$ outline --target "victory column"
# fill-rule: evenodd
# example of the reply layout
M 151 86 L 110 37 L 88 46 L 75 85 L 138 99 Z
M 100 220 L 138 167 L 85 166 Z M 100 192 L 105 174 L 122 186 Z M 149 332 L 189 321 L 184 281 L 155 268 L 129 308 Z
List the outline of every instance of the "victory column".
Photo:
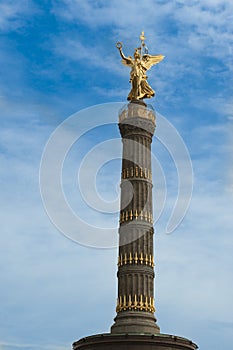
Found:
M 151 67 L 164 59 L 164 55 L 150 55 L 146 46 L 144 33 L 143 31 L 140 37 L 141 45 L 134 52 L 134 57 L 124 55 L 121 41 L 116 44 L 122 59 L 122 63 L 131 69 L 130 74 L 131 89 L 127 98 L 130 101 L 126 107 L 120 110 L 119 117 L 119 129 L 121 134 L 123 146 L 121 185 L 120 222 L 119 233 L 118 282 L 118 291 L 115 322 L 111 328 L 111 333 L 95 335 L 83 338 L 73 344 L 73 350 L 90 350 L 94 349 L 103 350 L 107 349 L 136 350 L 192 350 L 197 349 L 197 345 L 185 338 L 177 336 L 160 333 L 160 329 L 156 322 L 154 300 L 154 256 L 153 237 L 154 233 L 153 224 L 151 156 L 151 145 L 155 127 L 155 113 L 142 99 L 154 97 L 155 93 L 148 83 L 146 73 Z

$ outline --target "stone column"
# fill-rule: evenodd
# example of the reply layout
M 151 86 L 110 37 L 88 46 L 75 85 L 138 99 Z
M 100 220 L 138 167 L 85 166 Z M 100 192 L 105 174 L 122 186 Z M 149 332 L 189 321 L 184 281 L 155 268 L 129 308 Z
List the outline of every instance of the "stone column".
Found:
M 116 310 L 117 314 L 114 324 L 111 329 L 111 333 L 145 333 L 154 334 L 160 332 L 154 314 L 155 310 L 154 301 L 154 270 L 153 237 L 154 233 L 153 224 L 152 189 L 151 156 L 151 145 L 155 127 L 155 113 L 143 103 L 131 103 L 121 111 L 119 117 L 119 127 L 122 138 L 123 146 L 122 166 L 120 222 L 119 233 L 118 282 L 118 294 Z
M 111 333 L 95 335 L 83 338 L 73 343 L 73 350 L 192 350 L 197 350 L 197 345 L 190 340 L 182 337 L 166 334 L 161 334 L 159 328 L 156 323 L 154 301 L 154 267 L 153 244 L 152 189 L 151 162 L 151 144 L 155 126 L 155 113 L 142 102 L 130 103 L 121 111 L 119 117 L 119 126 L 122 138 L 123 146 L 121 192 L 120 224 L 119 231 L 118 284 L 118 293 L 115 322 L 111 328 Z

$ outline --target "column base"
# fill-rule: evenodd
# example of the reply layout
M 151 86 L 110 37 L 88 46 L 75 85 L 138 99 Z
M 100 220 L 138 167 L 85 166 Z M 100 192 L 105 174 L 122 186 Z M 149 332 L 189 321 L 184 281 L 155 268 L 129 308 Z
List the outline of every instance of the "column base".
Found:
M 104 334 L 95 335 L 80 339 L 79 341 L 73 343 L 73 350 L 139 350 L 194 350 L 198 348 L 196 344 L 189 340 L 188 339 L 172 335 L 162 334 L 154 334 L 150 335 L 140 334 L 112 334 L 108 333 Z
M 127 311 L 129 312 L 122 312 L 117 315 L 114 320 L 115 322 L 111 328 L 111 333 L 115 334 L 124 333 L 140 333 L 151 334 L 160 333 L 160 329 L 156 323 L 156 320 L 153 314 L 150 314 L 147 312 Z

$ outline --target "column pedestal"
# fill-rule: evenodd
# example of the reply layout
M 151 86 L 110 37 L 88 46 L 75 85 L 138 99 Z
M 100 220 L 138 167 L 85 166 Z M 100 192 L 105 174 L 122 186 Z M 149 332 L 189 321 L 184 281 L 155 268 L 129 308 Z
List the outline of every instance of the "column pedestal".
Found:
M 176 336 L 164 334 L 154 334 L 150 335 L 140 334 L 133 334 L 130 333 L 126 334 L 101 334 L 87 337 L 81 339 L 73 344 L 73 350 L 135 350 L 194 350 L 198 348 L 196 344 L 189 340 L 188 339 Z

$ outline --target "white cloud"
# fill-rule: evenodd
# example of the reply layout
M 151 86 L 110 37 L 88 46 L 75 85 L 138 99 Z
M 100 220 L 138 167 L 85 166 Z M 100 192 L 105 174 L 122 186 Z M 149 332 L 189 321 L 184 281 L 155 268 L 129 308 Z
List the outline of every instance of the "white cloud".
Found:
M 78 19 L 84 23 L 93 28 L 100 26 L 111 25 L 116 25 L 122 28 L 128 28 L 128 32 L 132 32 L 132 29 L 138 28 L 140 25 L 145 24 L 145 16 L 151 15 L 152 10 L 155 6 L 154 1 L 150 0 L 144 3 L 137 1 L 133 3 L 127 2 L 123 0 L 118 1 L 114 0 L 110 2 L 102 1 L 92 2 L 94 1 L 87 1 L 83 2 L 79 0 L 73 1 L 65 0 L 60 7 L 56 3 L 54 11 L 60 15 L 65 17 L 66 19 L 74 21 Z M 166 4 L 161 7 L 156 6 L 156 10 L 164 12 L 168 12 L 169 7 L 169 11 L 173 5 Z M 148 17 L 152 25 L 152 16 Z
M 109 2 L 103 1 L 93 3 L 92 1 L 83 2 L 78 0 L 74 1 L 66 0 L 62 3 L 61 9 L 59 5 L 54 8 L 55 13 L 71 21 L 80 21 L 86 24 L 90 27 L 101 27 L 110 25 L 115 27 L 115 34 L 120 34 L 123 39 L 131 39 L 139 35 L 138 31 L 147 29 L 150 41 L 153 37 L 157 38 L 157 34 L 161 35 L 161 22 L 165 25 L 169 25 L 169 21 L 173 20 L 178 28 L 177 36 L 182 40 L 189 34 L 188 42 L 183 40 L 182 47 L 187 45 L 193 48 L 198 44 L 198 48 L 204 48 L 204 44 L 210 44 L 214 43 L 221 46 L 222 50 L 219 50 L 218 55 L 222 56 L 224 53 L 224 45 L 228 43 L 228 49 L 230 46 L 231 35 L 233 30 L 231 22 L 233 6 L 230 1 L 221 0 L 213 2 L 209 1 L 181 2 L 180 1 L 166 2 L 156 4 L 153 0 L 149 0 L 143 3 L 138 1 L 132 3 L 124 1 L 113 1 Z M 194 29 L 187 32 L 186 26 Z
M 14 1 L 10 0 L 6 2 L 2 2 L 0 5 L 0 30 L 5 31 L 16 30 L 21 27 L 23 27 L 26 21 L 28 16 L 35 12 L 35 8 L 34 3 L 30 0 L 21 0 Z
M 29 344 L 25 343 L 19 343 L 3 342 L 1 343 L 0 341 L 0 349 L 3 350 L 21 349 L 28 350 L 41 350 L 39 349 L 48 350 L 67 350 L 67 345 L 62 346 L 50 345 L 35 344 L 33 343 Z
M 233 195 L 233 117 L 229 117 L 228 125 L 228 143 L 227 162 L 227 182 L 226 191 Z
M 221 322 L 230 323 L 232 319 L 231 311 L 233 283 L 230 277 L 233 260 L 231 252 L 232 251 L 233 241 L 231 233 L 232 229 L 232 199 L 230 194 L 225 191 L 226 181 L 226 148 L 228 143 L 227 136 L 228 124 L 210 125 L 200 125 L 188 134 L 193 139 L 188 141 L 188 146 L 193 157 L 194 175 L 194 189 L 190 208 L 182 223 L 175 232 L 168 236 L 162 234 L 164 230 L 164 222 L 170 214 L 166 209 L 161 219 L 156 225 L 158 233 L 155 237 L 155 255 L 157 259 L 157 268 L 156 293 L 159 321 L 161 318 L 162 331 L 166 331 L 186 334 L 197 327 L 197 323 L 207 324 L 211 320 L 216 323 Z M 174 199 L 171 192 L 169 192 L 166 207 L 171 208 Z M 193 319 L 189 327 L 186 323 L 191 314 Z M 156 199 L 156 175 L 154 179 Z M 165 174 L 169 173 L 166 167 Z M 171 171 L 170 176 L 174 176 Z
M 85 38 L 86 37 L 82 38 L 78 34 L 75 39 L 66 38 L 55 38 L 53 44 L 53 49 L 55 53 L 60 55 L 64 57 L 69 60 L 77 61 L 81 64 L 86 65 L 90 70 L 95 69 L 103 69 L 107 72 L 117 73 L 123 76 L 127 76 L 127 68 L 120 64 L 121 59 L 119 55 L 119 60 L 116 60 L 116 56 L 113 56 L 112 52 L 108 52 L 107 48 L 103 45 L 101 48 L 102 43 L 99 43 L 94 47 L 85 42 Z M 98 89 L 97 85 L 93 87 Z M 91 80 L 91 76 L 89 79 Z
M 206 190 L 201 194 L 194 192 L 190 208 L 181 226 L 170 236 L 157 235 L 155 241 L 155 254 L 157 261 L 156 295 L 158 311 L 158 317 L 162 324 L 162 331 L 174 332 L 187 335 L 192 330 L 199 328 L 198 324 L 208 324 L 209 320 L 214 323 L 222 322 L 226 324 L 232 322 L 232 298 L 233 282 L 231 277 L 231 269 L 233 262 L 232 253 L 233 241 L 231 233 L 232 229 L 232 206 L 230 197 L 225 195 L 224 191 L 217 195 L 208 189 L 208 182 L 203 181 L 203 187 L 207 184 Z M 208 332 L 212 331 L 207 327 Z M 192 320 L 188 321 L 191 316 Z
M 123 1 L 99 2 L 85 1 L 87 2 L 66 0 L 54 7 L 54 14 L 66 21 L 86 25 L 96 38 L 95 44 L 87 42 L 84 34 L 80 33 L 71 39 L 59 36 L 54 39 L 54 50 L 69 60 L 81 62 L 85 60 L 90 66 L 103 68 L 107 71 L 125 79 L 130 75 L 126 67 L 122 66 L 114 45 L 117 40 L 123 41 L 123 45 L 126 55 L 133 53 L 134 47 L 139 40 L 139 35 L 142 29 L 146 32 L 148 48 L 152 54 L 161 53 L 165 55 L 165 60 L 149 72 L 149 84 L 158 91 L 165 101 L 175 105 L 180 104 L 185 94 L 188 103 L 205 106 L 209 87 L 204 86 L 210 75 L 215 79 L 219 76 L 219 85 L 222 81 L 221 95 L 212 98 L 221 98 L 226 103 L 231 77 L 229 72 L 232 68 L 231 52 L 232 42 L 232 3 L 224 0 L 215 1 L 212 5 L 209 1 L 182 2 L 178 1 L 157 3 L 151 0 L 142 3 L 137 2 L 131 3 Z M 101 32 L 104 26 L 108 26 L 111 33 L 111 40 Z M 189 87 L 187 90 L 187 82 L 182 85 L 183 78 L 190 76 Z M 215 68 L 206 62 L 213 58 L 216 62 Z M 94 87 L 98 89 L 98 82 L 94 82 Z

